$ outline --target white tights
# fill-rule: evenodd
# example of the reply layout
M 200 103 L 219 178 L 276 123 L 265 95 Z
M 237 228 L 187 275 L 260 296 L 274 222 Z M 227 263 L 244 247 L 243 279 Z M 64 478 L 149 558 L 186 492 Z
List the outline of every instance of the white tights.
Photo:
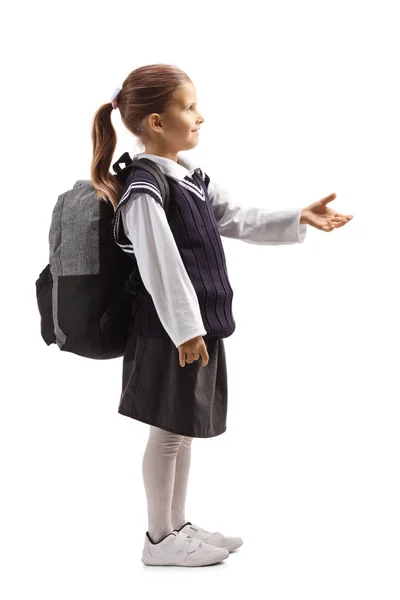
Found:
M 148 514 L 148 531 L 151 538 L 154 542 L 160 541 L 174 529 L 178 529 L 186 523 L 185 506 L 191 457 L 191 445 L 193 438 L 172 433 L 150 425 L 150 434 L 143 458 L 142 471 L 147 500 Z

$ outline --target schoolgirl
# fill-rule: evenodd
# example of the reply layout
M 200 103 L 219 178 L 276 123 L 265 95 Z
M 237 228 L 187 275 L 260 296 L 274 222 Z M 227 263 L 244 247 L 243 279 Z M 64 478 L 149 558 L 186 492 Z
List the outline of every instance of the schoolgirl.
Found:
M 220 562 L 243 543 L 241 537 L 227 537 L 219 532 L 210 532 L 186 519 L 185 504 L 193 438 L 205 438 L 220 435 L 226 430 L 228 390 L 226 360 L 223 339 L 233 334 L 235 325 L 232 309 L 233 290 L 230 284 L 221 235 L 256 244 L 291 244 L 304 242 L 307 224 L 328 232 L 347 223 L 353 216 L 339 214 L 326 205 L 337 196 L 331 195 L 302 209 L 270 210 L 262 208 L 243 208 L 231 204 L 228 192 L 192 161 L 182 158 L 179 153 L 196 147 L 199 142 L 199 132 L 204 119 L 199 110 L 195 86 L 187 74 L 174 65 L 154 64 L 134 69 L 115 92 L 110 102 L 100 107 L 94 118 L 92 134 L 93 152 L 91 179 L 99 197 L 107 197 L 115 207 L 114 240 L 131 257 L 138 270 L 139 286 L 133 308 L 130 333 L 123 361 L 122 390 L 118 412 L 149 425 L 149 437 L 143 458 L 142 469 L 148 509 L 148 528 L 145 534 L 142 561 L 148 565 L 200 566 Z M 154 161 L 167 178 L 171 193 L 168 211 L 163 208 L 161 193 L 156 180 L 148 171 L 136 167 L 123 185 L 109 172 L 116 145 L 116 137 L 111 118 L 113 108 L 118 108 L 123 122 L 145 151 L 136 156 Z

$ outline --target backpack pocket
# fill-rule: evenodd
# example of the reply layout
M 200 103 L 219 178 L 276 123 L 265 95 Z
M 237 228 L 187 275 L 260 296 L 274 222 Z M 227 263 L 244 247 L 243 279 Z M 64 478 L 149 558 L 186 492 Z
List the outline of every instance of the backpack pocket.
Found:
M 62 275 L 58 277 L 58 305 L 57 314 L 58 324 L 67 339 L 61 349 L 84 357 L 96 359 L 104 359 L 122 356 L 125 348 L 129 330 L 130 315 L 132 307 L 131 295 L 120 289 L 121 295 L 115 292 L 116 281 L 99 274 L 80 275 Z M 107 314 L 110 306 L 115 302 L 114 310 Z
M 98 274 L 91 274 L 87 275 L 58 275 L 57 306 L 57 315 L 58 325 L 66 338 L 65 349 L 78 354 L 88 351 L 90 348 L 97 349 L 100 345 L 99 320 L 104 299 L 103 278 Z
M 50 264 L 48 264 L 40 274 L 36 282 L 36 294 L 38 307 L 41 319 L 41 335 L 47 345 L 57 342 L 56 341 L 54 330 L 53 310 L 52 299 L 53 280 L 50 268 Z

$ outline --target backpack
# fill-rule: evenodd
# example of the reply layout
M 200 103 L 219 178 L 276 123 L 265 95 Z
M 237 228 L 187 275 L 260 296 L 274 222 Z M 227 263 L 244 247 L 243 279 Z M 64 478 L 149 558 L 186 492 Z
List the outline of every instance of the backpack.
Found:
M 41 320 L 41 335 L 47 345 L 56 343 L 61 350 L 70 352 L 86 358 L 99 359 L 117 358 L 123 355 L 129 335 L 134 297 L 143 285 L 138 270 L 136 259 L 131 257 L 116 244 L 112 233 L 115 211 L 111 202 L 103 198 L 99 199 L 90 180 L 78 180 L 71 189 L 60 195 L 53 210 L 49 235 L 49 262 L 36 281 L 36 297 Z M 160 189 L 165 211 L 169 205 L 170 191 L 166 177 L 156 163 L 147 158 L 131 158 L 126 151 L 113 166 L 114 174 L 124 187 L 133 168 L 143 169 L 154 175 Z M 120 163 L 125 163 L 125 168 L 121 169 Z

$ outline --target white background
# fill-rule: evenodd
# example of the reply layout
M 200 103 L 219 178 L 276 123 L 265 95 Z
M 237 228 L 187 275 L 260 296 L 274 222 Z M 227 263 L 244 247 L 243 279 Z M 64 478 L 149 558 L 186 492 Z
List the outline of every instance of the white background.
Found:
M 147 2 L 18 3 L 4 13 L 2 41 L 2 300 L 3 344 L 1 406 L 1 597 L 8 600 L 32 598 L 65 600 L 153 598 L 249 598 L 327 600 L 398 599 L 400 594 L 399 377 L 398 265 L 399 189 L 399 24 L 394 2 L 336 2 L 325 2 Z M 261 246 L 223 238 L 231 284 L 236 332 L 226 340 L 229 394 L 228 429 L 221 437 L 193 440 L 186 518 L 209 530 L 243 536 L 244 545 L 219 566 L 194 569 L 145 567 L 140 561 L 147 521 L 141 466 L 149 426 L 116 413 L 121 391 L 122 359 L 99 362 L 64 353 L 42 341 L 34 281 L 48 262 L 48 234 L 52 210 L 58 196 L 80 179 L 90 178 L 92 115 L 135 67 L 158 62 L 176 64 L 193 79 L 204 120 L 198 146 L 190 154 L 244 206 L 303 207 L 336 191 L 332 208 L 355 217 L 347 226 L 327 234 L 309 226 L 305 243 L 288 246 Z M 124 152 L 138 153 L 134 137 L 123 127 L 118 110 L 111 115 L 119 138 L 114 160 Z

